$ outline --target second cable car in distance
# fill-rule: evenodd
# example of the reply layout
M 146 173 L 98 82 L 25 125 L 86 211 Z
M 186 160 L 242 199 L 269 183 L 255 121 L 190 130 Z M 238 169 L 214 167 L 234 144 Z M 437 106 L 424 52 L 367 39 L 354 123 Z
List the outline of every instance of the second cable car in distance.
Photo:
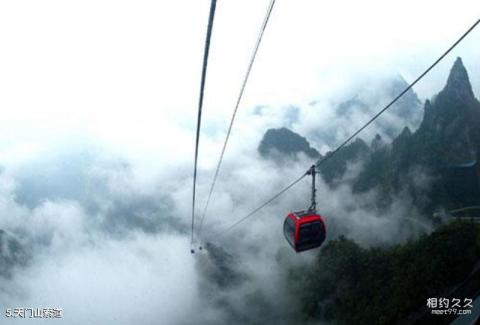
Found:
M 296 252 L 300 252 L 320 247 L 326 238 L 326 229 L 325 222 L 322 216 L 319 215 L 316 210 L 316 202 L 315 198 L 316 194 L 315 183 L 316 169 L 314 164 L 309 170 L 307 174 L 312 176 L 312 203 L 309 209 L 305 211 L 291 212 L 288 214 L 284 222 L 284 235 L 288 242 Z

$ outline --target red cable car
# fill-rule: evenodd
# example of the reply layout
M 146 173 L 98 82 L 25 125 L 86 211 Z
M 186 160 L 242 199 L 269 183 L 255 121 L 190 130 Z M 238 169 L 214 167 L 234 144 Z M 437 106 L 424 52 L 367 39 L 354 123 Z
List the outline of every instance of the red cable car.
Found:
M 284 235 L 288 242 L 297 253 L 319 247 L 324 241 L 326 237 L 326 227 L 323 218 L 316 211 L 316 205 L 315 196 L 316 192 L 315 185 L 315 176 L 316 174 L 315 165 L 313 165 L 306 175 L 312 175 L 312 203 L 309 209 L 305 211 L 293 212 L 289 213 L 284 222 Z
M 302 211 L 289 213 L 284 223 L 284 233 L 287 240 L 292 247 L 296 252 L 300 252 L 319 247 L 324 241 L 326 237 L 326 229 L 324 221 L 322 217 L 313 211 Z

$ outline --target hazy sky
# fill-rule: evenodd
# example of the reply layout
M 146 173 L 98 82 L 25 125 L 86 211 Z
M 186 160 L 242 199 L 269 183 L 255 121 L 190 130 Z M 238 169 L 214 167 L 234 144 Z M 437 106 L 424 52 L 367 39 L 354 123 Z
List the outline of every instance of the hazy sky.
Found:
M 88 1 L 1 1 L 0 6 L 0 109 L 0 154 L 8 161 L 20 161 L 42 151 L 47 143 L 62 141 L 66 144 L 83 138 L 138 157 L 148 155 L 150 160 L 164 158 L 191 159 L 200 73 L 209 1 Z M 333 97 L 344 88 L 383 73 L 400 73 L 410 82 L 480 16 L 480 4 L 476 1 L 405 1 L 401 3 L 388 1 L 293 1 L 279 0 L 276 4 L 240 109 L 239 120 L 256 105 L 269 105 L 272 110 L 281 110 L 283 105 Z M 245 1 L 219 0 L 213 34 L 205 101 L 204 132 L 214 136 L 211 144 L 204 135 L 202 158 L 218 151 L 217 147 L 225 131 L 250 54 L 269 1 L 249 0 Z M 480 86 L 479 38 L 480 32 L 476 29 L 452 55 L 415 89 L 423 97 L 429 97 L 439 90 L 455 57 L 459 55 L 463 57 L 477 93 Z M 236 125 L 232 138 L 238 137 L 241 132 Z

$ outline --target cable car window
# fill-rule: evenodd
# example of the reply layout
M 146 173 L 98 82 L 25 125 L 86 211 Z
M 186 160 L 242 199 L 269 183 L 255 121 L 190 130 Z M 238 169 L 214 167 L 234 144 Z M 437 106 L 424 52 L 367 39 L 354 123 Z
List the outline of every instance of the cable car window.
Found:
M 290 218 L 287 217 L 284 224 L 284 233 L 287 240 L 289 241 L 291 245 L 294 245 L 295 231 L 295 225 L 294 221 Z
M 321 229 L 321 227 L 320 222 L 312 222 L 314 223 L 309 223 L 301 225 L 300 230 L 299 236 L 301 240 L 301 241 L 305 241 L 310 240 L 317 238 L 320 233 Z
M 312 222 L 306 223 L 300 226 L 299 233 L 299 239 L 297 245 L 297 251 L 302 251 L 311 248 L 320 246 L 325 238 L 324 231 L 322 224 L 318 221 Z

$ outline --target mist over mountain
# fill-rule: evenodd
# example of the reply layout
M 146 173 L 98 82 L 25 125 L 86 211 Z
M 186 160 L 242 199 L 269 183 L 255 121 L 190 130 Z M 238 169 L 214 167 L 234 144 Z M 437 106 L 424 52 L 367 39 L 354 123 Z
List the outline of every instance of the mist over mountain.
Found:
M 334 113 L 328 123 L 319 124 L 317 129 L 310 130 L 308 135 L 310 139 L 319 145 L 333 147 L 340 138 L 345 138 L 353 133 L 361 124 L 366 122 L 364 119 L 369 116 L 373 116 L 390 101 L 394 98 L 408 86 L 407 82 L 399 75 L 396 76 L 368 82 L 360 86 L 358 90 L 354 90 L 354 95 L 350 98 L 338 102 L 338 100 L 331 103 L 332 109 Z M 386 112 L 382 116 L 370 129 L 365 131 L 363 137 L 369 141 L 377 134 L 389 141 L 399 135 L 402 130 L 403 126 L 407 126 L 411 129 L 416 130 L 420 124 L 422 117 L 421 103 L 416 93 L 411 89 Z M 311 106 L 316 109 L 316 104 L 314 101 Z M 321 107 L 317 109 L 325 109 Z
M 310 207 L 311 180 L 308 176 L 236 226 L 229 228 L 291 183 L 378 112 L 478 18 L 479 1 L 406 1 L 392 9 L 392 3 L 377 1 L 277 1 L 274 7 L 266 1 L 217 1 L 215 19 L 208 18 L 214 1 L 3 1 L 0 6 L 0 294 L 0 325 L 264 325 L 389 324 L 406 323 L 439 323 L 421 319 L 427 297 L 443 297 L 460 284 L 473 290 L 454 291 L 455 297 L 474 297 L 480 289 L 465 279 L 480 259 L 480 231 L 469 222 L 453 223 L 448 210 L 475 202 L 476 175 L 471 175 L 477 141 L 460 120 L 454 128 L 455 113 L 446 119 L 433 114 L 425 137 L 414 139 L 422 122 L 426 97 L 433 109 L 451 105 L 433 95 L 443 89 L 455 58 L 450 54 L 385 114 L 322 166 L 316 181 L 318 209 L 326 223 L 327 237 L 321 248 L 297 254 L 285 239 L 283 228 L 287 213 Z M 480 96 L 479 26 L 452 51 L 463 58 L 475 96 Z M 6 308 L 62 309 L 61 319 L 6 317 Z M 466 99 L 465 75 L 460 71 L 450 82 Z M 448 143 L 431 154 L 421 153 L 427 139 Z M 192 185 L 197 131 L 199 136 L 195 203 Z M 204 210 L 213 177 L 217 177 L 208 209 Z M 204 104 L 200 124 L 198 108 L 200 93 Z M 224 156 L 218 175 L 216 169 L 221 152 Z M 231 130 L 227 148 L 223 148 L 227 130 Z M 230 126 L 232 109 L 236 110 L 235 122 Z
M 348 119 L 348 116 L 358 112 L 362 114 L 372 114 L 382 106 L 384 106 L 387 100 L 395 98 L 399 94 L 409 85 L 401 76 L 397 76 L 389 80 L 385 80 L 375 87 L 374 90 L 370 89 L 366 89 L 360 90 L 360 93 L 348 100 L 339 104 L 336 109 L 336 114 L 338 118 L 344 118 Z M 398 117 L 403 119 L 403 123 L 415 128 L 421 120 L 421 103 L 416 93 L 411 88 L 390 108 L 389 112 L 394 117 Z M 398 135 L 398 126 L 392 121 L 387 118 L 383 121 L 379 121 L 379 125 L 383 132 L 381 132 L 391 137 Z
M 480 147 L 478 128 L 480 121 L 480 104 L 473 94 L 467 73 L 459 57 L 452 68 L 445 88 L 434 98 L 433 102 L 426 101 L 424 109 L 424 117 L 418 130 L 412 133 L 409 128 L 405 128 L 401 134 L 387 147 L 373 152 L 367 160 L 364 167 L 353 186 L 355 191 L 366 191 L 379 185 L 385 194 L 384 200 L 390 195 L 397 195 L 401 190 L 412 194 L 417 205 L 426 211 L 432 212 L 435 208 L 444 207 L 450 209 L 477 204 L 480 198 L 477 157 Z M 425 189 L 423 184 L 418 184 L 418 175 L 423 173 L 429 180 L 430 184 Z
M 157 324 L 160 319 L 172 324 L 190 324 L 193 316 L 197 324 L 294 324 L 341 319 L 350 298 L 359 299 L 368 293 L 369 283 L 373 283 L 379 296 L 391 291 L 394 299 L 408 299 L 395 288 L 417 286 L 420 294 L 432 289 L 437 281 L 454 284 L 474 262 L 478 252 L 470 245 L 477 240 L 472 231 L 463 227 L 446 228 L 438 233 L 432 221 L 432 212 L 441 207 L 448 209 L 477 202 L 478 106 L 461 61 L 457 59 L 444 90 L 425 104 L 423 120 L 410 127 L 408 115 L 423 112 L 416 105 L 402 109 L 406 123 L 398 114 L 387 123 L 394 132 L 391 139 L 388 127 L 377 128 L 363 140 L 358 137 L 321 166 L 317 185 L 319 208 L 327 223 L 328 234 L 325 246 L 317 251 L 295 254 L 284 240 L 281 223 L 288 211 L 304 209 L 309 203 L 310 185 L 307 180 L 226 236 L 219 236 L 225 228 L 278 188 L 305 171 L 307 166 L 328 154 L 314 148 L 320 140 L 310 141 L 295 131 L 307 108 L 290 106 L 284 120 L 288 128 L 251 132 L 250 150 L 225 161 L 225 170 L 218 188 L 205 226 L 208 234 L 204 249 L 193 256 L 189 253 L 188 218 L 191 183 L 187 165 L 161 165 L 161 174 L 150 174 L 128 159 L 90 147 L 58 149 L 13 168 L 5 168 L 0 174 L 0 303 L 7 305 L 57 305 L 64 308 L 66 324 L 100 323 L 105 324 Z M 419 270 L 427 270 L 430 264 L 422 262 L 440 238 L 445 244 L 435 252 L 449 250 L 451 243 L 462 239 L 459 249 L 469 253 L 453 261 L 447 252 L 434 260 L 434 265 L 450 265 L 447 271 L 423 283 L 401 281 L 386 285 L 381 276 L 419 278 L 418 272 L 403 265 L 412 254 Z M 369 113 L 364 95 L 360 95 L 338 111 L 339 117 L 331 127 L 353 114 L 363 122 Z M 348 321 L 372 321 L 358 309 L 352 309 Z M 367 312 L 385 312 L 386 320 L 393 302 L 383 309 L 374 303 Z M 269 107 L 260 107 L 253 114 L 260 119 L 269 115 Z M 200 179 L 200 194 L 208 190 L 208 179 Z M 411 312 L 419 301 L 411 299 L 404 312 Z M 321 148 L 332 148 L 325 137 Z M 332 135 L 332 139 L 342 139 L 339 132 Z M 452 270 L 455 263 L 462 266 L 462 270 Z M 146 311 L 140 316 L 132 308 Z M 416 101 L 412 92 L 411 104 Z
M 4 230 L 0 230 L 0 277 L 10 278 L 15 267 L 25 267 L 31 257 L 25 247 L 11 234 L 6 233 Z
M 388 219 L 398 206 L 411 207 L 394 218 L 432 219 L 435 211 L 456 209 L 480 204 L 480 169 L 478 163 L 480 148 L 480 103 L 474 96 L 467 72 L 461 59 L 457 58 L 452 67 L 445 86 L 432 100 L 427 100 L 424 105 L 423 116 L 417 128 L 411 128 L 409 116 L 418 109 L 409 109 L 407 104 L 401 111 L 405 121 L 398 120 L 394 129 L 402 131 L 391 139 L 388 127 L 383 134 L 376 134 L 368 144 L 359 137 L 320 166 L 320 172 L 329 189 L 327 196 L 332 200 L 334 193 L 342 190 L 358 200 L 364 202 L 364 209 L 370 214 L 378 214 L 379 219 Z M 340 322 L 360 324 L 387 324 L 403 321 L 413 322 L 423 320 L 430 321 L 422 306 L 424 296 L 440 294 L 464 281 L 480 257 L 479 230 L 473 223 L 452 223 L 436 228 L 431 234 L 427 231 L 418 239 L 409 238 L 407 243 L 403 242 L 396 246 L 382 244 L 358 245 L 355 240 L 346 239 L 342 234 L 345 229 L 333 217 L 329 227 L 331 238 L 317 256 L 315 262 L 306 267 L 292 267 L 289 280 L 292 292 L 301 302 L 303 316 L 299 316 L 304 322 L 315 321 Z M 351 109 L 366 110 L 367 106 L 357 97 L 341 105 L 339 114 L 348 114 Z M 418 99 L 410 92 L 410 104 L 416 108 Z M 354 214 L 360 203 L 355 202 L 347 213 Z M 320 204 L 319 213 L 332 212 Z M 430 276 L 427 271 L 433 268 L 439 271 Z M 407 223 L 403 222 L 398 229 L 404 229 Z M 338 219 L 339 210 L 333 212 Z M 419 210 L 413 214 L 413 207 Z M 297 134 L 290 137 L 301 137 Z
M 479 170 L 477 161 L 480 150 L 480 139 L 478 126 L 480 122 L 480 104 L 474 96 L 467 72 L 460 58 L 457 58 L 451 70 L 445 88 L 432 100 L 425 101 L 423 118 L 417 130 L 412 132 L 408 125 L 410 121 L 415 120 L 419 102 L 417 97 L 413 91 L 409 91 L 405 98 L 397 108 L 397 116 L 405 116 L 405 123 L 398 122 L 395 129 L 404 129 L 391 141 L 385 140 L 380 134 L 376 135 L 369 146 L 360 138 L 349 144 L 340 152 L 320 166 L 320 170 L 326 182 L 332 186 L 348 182 L 356 194 L 375 189 L 382 193 L 378 200 L 381 205 L 388 206 L 395 196 L 406 193 L 412 197 L 416 206 L 426 213 L 430 213 L 439 208 L 451 209 L 480 203 Z M 342 105 L 339 114 L 347 114 L 350 109 L 366 109 L 367 106 L 356 98 Z M 343 177 L 349 165 L 361 165 L 356 176 Z M 403 82 L 399 82 L 389 90 L 400 92 L 406 86 Z M 263 143 L 262 150 L 269 144 L 272 148 L 278 139 L 269 139 L 267 144 Z M 270 138 L 275 135 L 269 129 L 265 136 Z M 305 146 L 299 146 L 295 150 L 303 151 L 307 150 Z M 286 134 L 281 141 L 288 141 Z M 288 155 L 288 147 L 283 150 Z

